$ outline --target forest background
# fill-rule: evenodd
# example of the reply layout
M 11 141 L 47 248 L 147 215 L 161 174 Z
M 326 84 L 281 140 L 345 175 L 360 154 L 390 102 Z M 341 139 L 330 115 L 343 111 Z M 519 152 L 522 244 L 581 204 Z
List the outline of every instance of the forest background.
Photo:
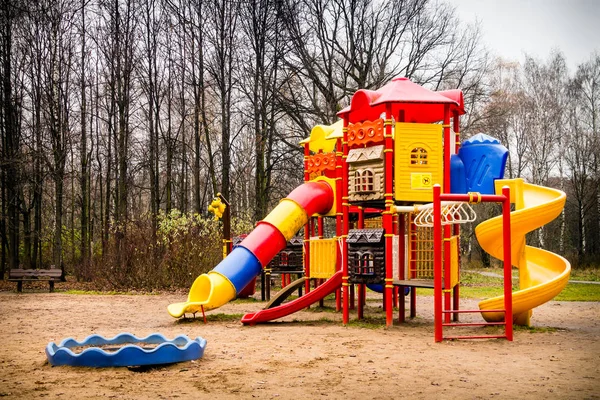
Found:
M 99 282 L 111 287 L 157 289 L 189 286 L 197 275 L 211 269 L 221 257 L 220 223 L 207 214 L 207 206 L 218 191 L 230 201 L 234 234 L 245 233 L 303 179 L 303 150 L 298 144 L 316 124 L 331 124 L 358 88 L 377 89 L 396 76 L 404 76 L 432 90 L 463 89 L 467 114 L 460 120 L 463 140 L 481 131 L 497 138 L 511 151 L 506 177 L 522 177 L 535 184 L 559 188 L 568 194 L 565 211 L 557 220 L 529 236 L 529 242 L 565 256 L 575 268 L 600 265 L 600 53 L 593 53 L 572 71 L 558 48 L 542 60 L 525 55 L 523 63 L 504 60 L 487 50 L 481 40 L 480 26 L 463 24 L 451 4 L 443 1 L 401 0 L 0 0 L 0 125 L 1 235 L 0 277 L 10 268 L 43 268 L 54 264 L 79 280 Z M 469 261 L 489 265 L 491 261 L 478 247 L 470 226 L 463 230 L 463 251 Z M 490 217 L 494 209 L 478 209 L 481 219 Z

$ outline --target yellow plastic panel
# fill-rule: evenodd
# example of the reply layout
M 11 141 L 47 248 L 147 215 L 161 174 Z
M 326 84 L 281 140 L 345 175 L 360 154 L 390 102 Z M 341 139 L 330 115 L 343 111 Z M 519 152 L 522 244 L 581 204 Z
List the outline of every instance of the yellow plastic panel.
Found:
M 334 237 L 329 239 L 311 239 L 310 244 L 310 278 L 320 278 L 327 279 L 334 275 L 336 266 L 336 249 L 337 241 Z
M 320 151 L 327 153 L 334 150 L 337 138 L 341 136 L 343 125 L 343 120 L 338 120 L 337 122 L 331 125 L 316 125 L 311 131 L 309 142 L 309 150 L 317 154 Z
M 412 172 L 411 175 L 411 190 L 431 190 L 433 186 L 432 180 L 432 173 L 428 172 L 424 173 L 420 172 Z
M 286 240 L 290 240 L 298 231 L 301 228 L 306 224 L 308 218 L 304 209 L 294 201 L 286 198 L 281 201 L 264 219 L 263 221 L 267 222 L 279 229 L 284 236 Z
M 452 236 L 450 239 L 450 281 L 451 289 L 459 283 L 459 274 L 458 251 L 458 236 Z
M 433 200 L 432 189 L 434 184 L 439 184 L 443 186 L 443 148 L 442 125 L 436 124 L 396 123 L 395 130 L 394 150 L 395 172 L 395 199 L 399 201 L 429 202 Z

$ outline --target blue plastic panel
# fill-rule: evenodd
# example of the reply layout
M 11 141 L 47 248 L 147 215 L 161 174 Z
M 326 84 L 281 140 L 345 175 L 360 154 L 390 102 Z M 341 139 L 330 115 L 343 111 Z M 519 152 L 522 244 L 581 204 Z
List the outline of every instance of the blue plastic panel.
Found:
M 451 182 L 450 189 L 451 193 L 467 193 L 466 184 L 465 168 L 463 163 L 459 156 L 454 153 L 451 157 L 451 174 Z
M 464 165 L 466 185 L 466 191 L 471 192 L 479 192 L 483 194 L 495 194 L 494 179 L 503 179 L 508 154 L 508 150 L 496 139 L 490 136 L 480 133 L 465 141 L 459 150 L 458 154 Z

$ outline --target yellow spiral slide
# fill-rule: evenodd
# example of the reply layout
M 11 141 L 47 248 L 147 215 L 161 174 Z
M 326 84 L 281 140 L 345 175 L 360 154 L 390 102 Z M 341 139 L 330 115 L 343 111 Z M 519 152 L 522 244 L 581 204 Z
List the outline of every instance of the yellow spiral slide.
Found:
M 503 186 L 509 186 L 511 190 L 511 203 L 515 203 L 515 211 L 511 212 L 512 262 L 519 270 L 519 278 L 520 290 L 513 292 L 513 319 L 515 324 L 529 326 L 532 309 L 551 300 L 561 292 L 568 282 L 571 268 L 570 263 L 564 258 L 548 251 L 526 245 L 525 240 L 526 234 L 552 221 L 562 213 L 566 199 L 565 193 L 559 190 L 526 183 L 522 179 L 496 180 L 496 192 L 500 193 Z M 498 216 L 483 222 L 476 227 L 475 233 L 482 248 L 491 255 L 501 260 L 503 260 L 502 217 Z M 489 322 L 503 321 L 504 314 L 497 312 L 485 312 L 485 310 L 504 309 L 504 295 L 480 301 L 479 307 L 485 320 Z

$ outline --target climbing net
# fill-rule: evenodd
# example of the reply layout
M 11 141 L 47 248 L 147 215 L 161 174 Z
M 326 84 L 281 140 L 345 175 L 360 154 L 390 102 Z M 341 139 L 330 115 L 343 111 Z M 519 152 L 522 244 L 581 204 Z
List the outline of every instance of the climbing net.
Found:
M 462 224 L 475 221 L 476 217 L 476 213 L 468 202 L 441 202 L 441 225 L 458 224 Z M 433 203 L 420 207 L 419 211 L 414 220 L 415 225 L 422 227 L 433 227 L 434 223 Z

